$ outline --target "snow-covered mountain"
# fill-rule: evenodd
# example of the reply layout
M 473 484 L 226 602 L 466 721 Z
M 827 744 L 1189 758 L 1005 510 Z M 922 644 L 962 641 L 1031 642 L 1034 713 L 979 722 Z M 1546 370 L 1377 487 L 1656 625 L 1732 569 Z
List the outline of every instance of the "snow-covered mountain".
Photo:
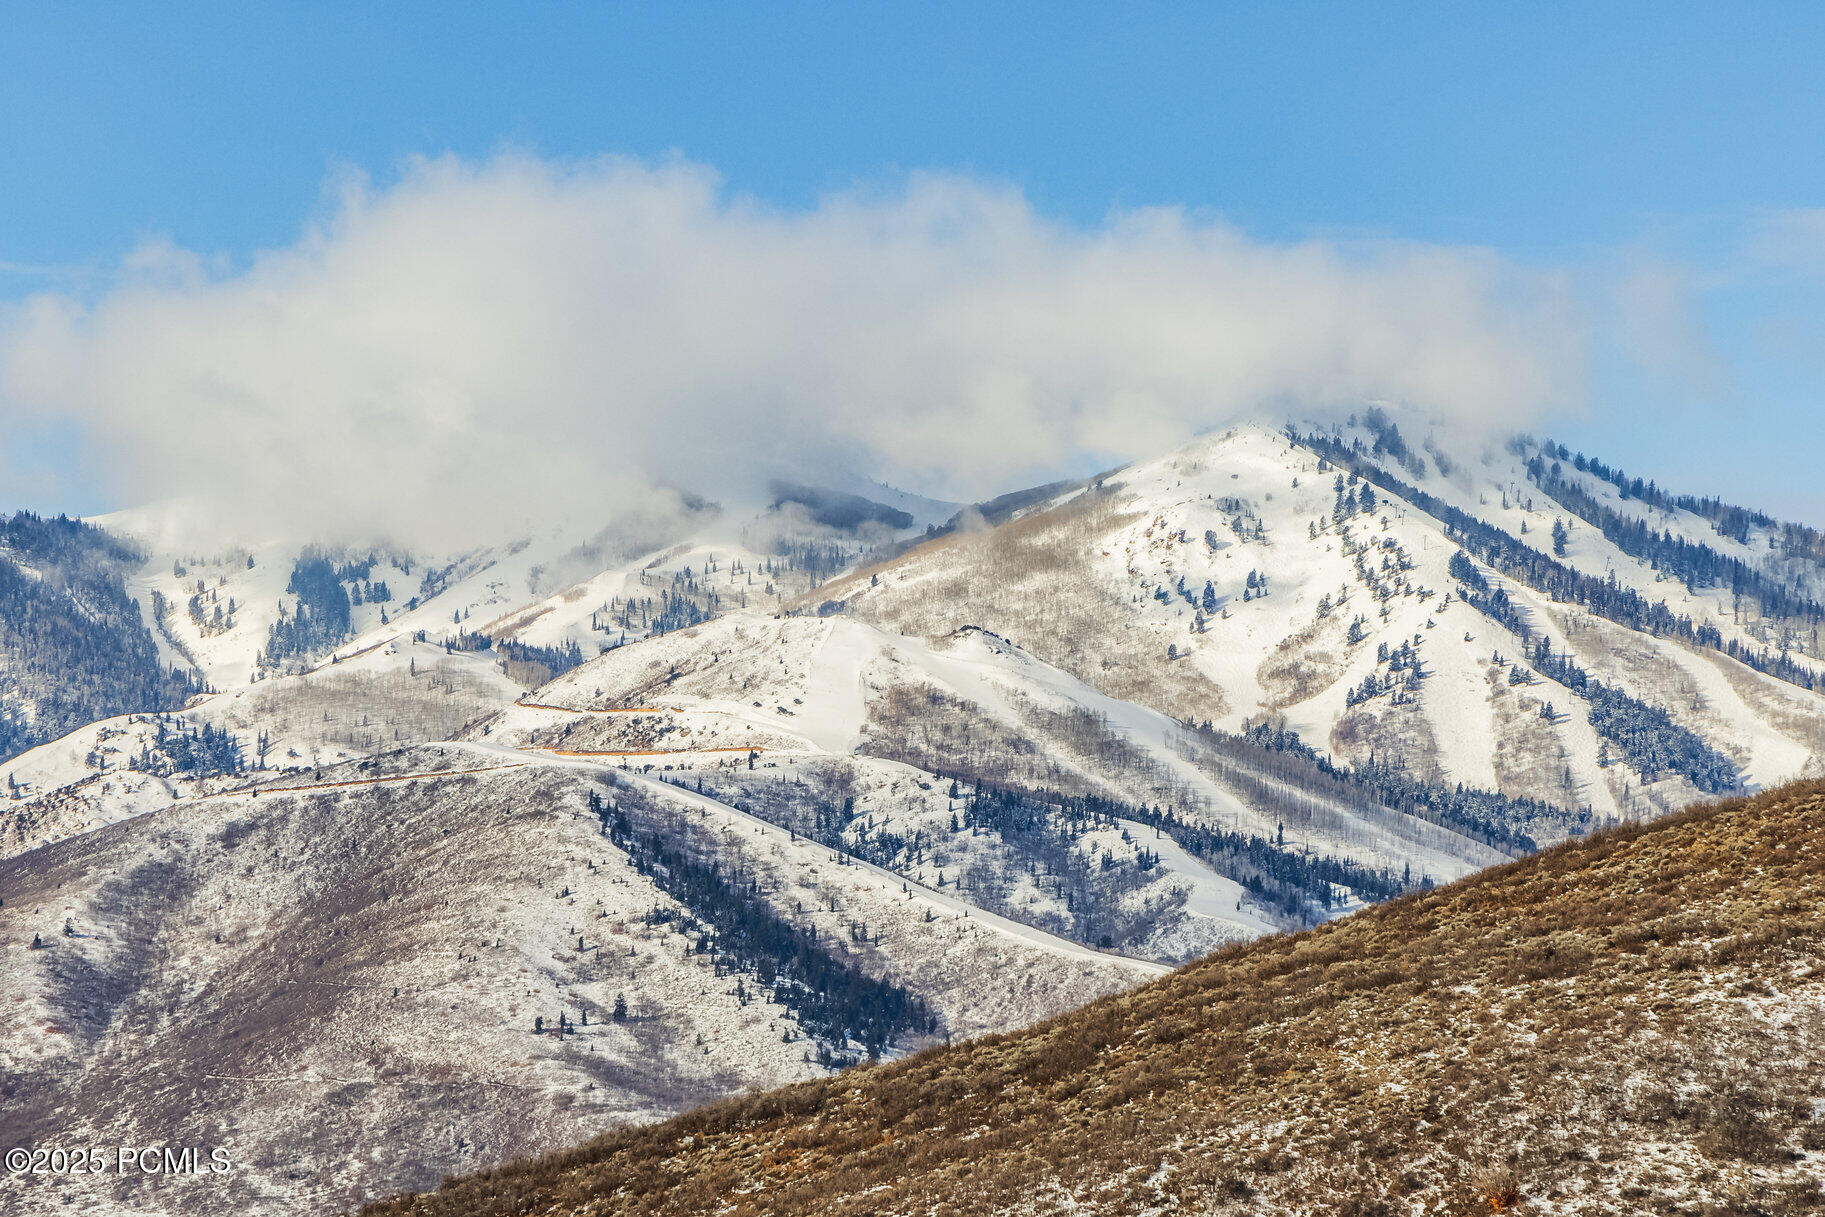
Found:
M 554 522 L 508 543 L 432 555 L 382 547 L 267 545 L 198 546 L 193 524 L 176 530 L 173 520 L 149 510 L 98 518 L 97 523 L 137 545 L 145 559 L 127 581 L 168 663 L 193 670 L 215 688 L 226 689 L 339 661 L 388 641 L 417 636 L 508 641 L 540 651 L 579 648 L 582 655 L 706 619 L 730 608 L 776 606 L 858 562 L 870 549 L 925 527 L 936 504 L 911 498 L 919 514 L 868 500 L 796 487 L 768 504 L 735 511 L 687 497 L 676 511 L 599 527 Z M 873 505 L 875 517 L 805 506 L 815 493 Z
M 1711 500 L 1675 497 L 1545 440 L 1466 441 L 1370 410 L 1343 426 L 1238 427 L 1130 467 L 961 509 L 876 488 L 777 486 L 773 500 L 739 512 L 703 504 L 610 530 L 562 527 L 463 554 L 180 543 L 155 512 L 129 513 L 57 544 L 116 547 L 81 568 L 116 580 L 124 666 L 90 721 L 0 761 L 0 936 L 10 954 L 0 1047 L 16 1080 L 8 1132 L 27 1142 L 53 1126 L 142 1140 L 183 1086 L 223 1123 L 185 1132 L 236 1138 L 259 1169 L 233 1198 L 146 1191 L 82 1202 L 192 1212 L 337 1205 L 673 1112 L 710 1095 L 822 1073 L 860 1055 L 1026 1024 L 1224 945 L 1313 924 L 1612 823 L 1825 770 L 1825 536 Z M 400 1123 L 404 1103 L 461 1113 L 391 1155 L 303 1173 L 300 1136 L 372 1145 Z M 276 1086 L 313 1096 L 307 1129 L 281 1119 Z M 22 632 L 0 654 L 9 671 L 46 670 Z M 124 1090 L 136 1100 L 102 1112 L 97 1096 Z
M 885 1042 L 907 1047 L 1024 1025 L 1163 971 L 1089 950 L 981 912 L 704 799 L 586 762 L 524 756 L 493 745 L 402 748 L 375 759 L 184 801 L 0 862 L 5 1084 L 0 1130 L 12 1143 L 229 1145 L 239 1167 L 231 1179 L 48 1178 L 0 1193 L 0 1211 L 217 1213 L 335 1211 L 381 1192 L 429 1185 L 458 1165 L 484 1166 L 749 1088 L 820 1075 Z
M 1394 762 L 1416 777 L 1468 784 L 1590 811 L 1599 820 L 1652 813 L 1741 782 L 1757 786 L 1819 771 L 1825 760 L 1818 634 L 1825 577 L 1815 533 L 1751 519 L 1734 538 L 1694 511 L 1617 488 L 1526 439 L 1460 456 L 1409 447 L 1391 422 L 1306 436 L 1248 428 L 1201 439 L 1163 458 L 1122 470 L 998 529 L 953 535 L 823 588 L 796 608 L 835 611 L 909 634 L 938 635 L 968 624 L 990 628 L 1111 695 L 1233 732 L 1272 719 L 1341 762 Z M 1583 504 L 1567 487 L 1582 489 L 1620 519 L 1589 519 L 1564 504 Z M 1686 541 L 1684 570 L 1667 563 L 1665 536 Z M 1555 555 L 1555 524 L 1567 530 Z

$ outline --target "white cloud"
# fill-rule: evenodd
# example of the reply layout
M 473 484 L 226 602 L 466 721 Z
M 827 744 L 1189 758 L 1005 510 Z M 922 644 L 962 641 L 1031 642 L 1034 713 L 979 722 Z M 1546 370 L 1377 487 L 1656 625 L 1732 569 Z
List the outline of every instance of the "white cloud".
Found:
M 1039 217 L 1017 193 L 966 179 L 916 175 L 900 191 L 833 196 L 809 211 L 779 211 L 727 194 L 707 168 L 610 159 L 563 166 L 515 155 L 483 163 L 420 161 L 384 191 L 350 183 L 321 227 L 236 271 L 167 244 L 142 249 L 99 297 L 36 296 L 0 323 L 0 402 L 19 419 L 72 418 L 85 430 L 123 503 L 203 492 L 227 527 L 353 538 L 382 534 L 439 544 L 491 534 L 524 513 L 612 515 L 653 480 L 722 496 L 780 473 L 839 467 L 948 496 L 979 496 L 1094 459 L 1142 455 L 1208 426 L 1252 415 L 1267 421 L 1380 398 L 1447 416 L 1514 426 L 1579 394 L 1583 345 L 1567 285 L 1557 276 L 1520 271 L 1484 250 L 1407 245 L 1262 244 L 1221 223 L 1164 210 L 1127 213 L 1089 230 Z
M 1697 398 L 1715 398 L 1728 380 L 1723 359 L 1715 347 L 1700 306 L 1705 287 L 1689 267 L 1641 248 L 1627 252 L 1610 283 L 1612 311 L 1618 348 L 1660 387 L 1680 390 Z
M 1825 208 L 1799 208 L 1771 211 L 1763 214 L 1749 232 L 1746 250 L 1750 258 L 1765 265 L 1787 268 L 1796 268 L 1813 273 L 1825 272 Z

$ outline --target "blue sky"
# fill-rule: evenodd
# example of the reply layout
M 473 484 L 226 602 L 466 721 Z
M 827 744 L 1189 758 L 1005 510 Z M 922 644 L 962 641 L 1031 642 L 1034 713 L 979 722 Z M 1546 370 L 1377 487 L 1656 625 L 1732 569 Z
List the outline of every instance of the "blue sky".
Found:
M 1043 215 L 1092 228 L 1119 209 L 1171 204 L 1222 217 L 1261 241 L 1388 239 L 1488 247 L 1519 266 L 1564 271 L 1589 313 L 1593 343 L 1588 407 L 1550 429 L 1642 473 L 1825 520 L 1815 469 L 1825 433 L 1825 261 L 1794 214 L 1825 205 L 1825 74 L 1817 71 L 1825 8 L 1814 5 L 748 5 L 4 5 L 0 18 L 0 301 L 48 290 L 80 296 L 102 290 L 127 252 L 152 237 L 240 266 L 261 249 L 287 246 L 325 206 L 325 183 L 350 166 L 386 183 L 407 156 L 451 152 L 475 159 L 513 148 L 552 158 L 677 153 L 718 170 L 730 189 L 787 208 L 810 207 L 823 195 L 935 168 L 1013 186 Z M 75 459 L 74 439 L 42 425 L 14 443 L 15 476 L 80 510 L 100 493 L 75 476 L 34 482 L 29 473 Z M 1661 325 L 1644 339 L 1610 316 L 1617 292 L 1649 293 Z

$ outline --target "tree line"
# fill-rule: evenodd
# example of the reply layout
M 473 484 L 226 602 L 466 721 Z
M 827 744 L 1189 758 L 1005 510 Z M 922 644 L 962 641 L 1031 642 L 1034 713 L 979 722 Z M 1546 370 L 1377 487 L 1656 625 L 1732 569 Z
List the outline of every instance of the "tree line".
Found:
M 854 1040 L 872 1057 L 908 1034 L 931 1034 L 939 1029 L 939 1018 L 919 996 L 892 982 L 870 976 L 818 932 L 815 925 L 800 926 L 780 916 L 764 896 L 757 876 L 717 860 L 715 842 L 679 815 L 635 824 L 626 798 L 608 800 L 591 791 L 588 804 L 609 839 L 629 856 L 637 870 L 689 911 L 671 914 L 699 936 L 695 950 L 711 955 L 718 967 L 752 974 L 774 999 L 794 1012 L 801 1028 L 838 1046 Z
M 1741 776 L 1733 762 L 1691 730 L 1676 723 L 1664 709 L 1631 696 L 1619 688 L 1598 681 L 1566 655 L 1553 654 L 1547 636 L 1536 637 L 1505 589 L 1493 587 L 1461 551 L 1450 559 L 1450 574 L 1459 581 L 1462 600 L 1512 631 L 1531 652 L 1531 667 L 1584 698 L 1591 705 L 1590 724 L 1600 737 L 1617 748 L 1644 781 L 1653 782 L 1670 773 L 1686 777 L 1697 788 L 1708 793 L 1724 793 L 1741 789 Z
M 298 597 L 295 608 L 289 612 L 281 602 L 279 618 L 272 625 L 264 655 L 266 666 L 277 666 L 290 657 L 308 657 L 333 648 L 348 638 L 351 632 L 351 600 L 338 567 L 319 551 L 306 549 L 297 559 L 285 591 Z
M 0 681 L 0 759 L 8 758 L 94 721 L 123 714 L 179 708 L 206 686 L 189 671 L 164 665 L 138 605 L 127 593 L 122 572 L 143 562 L 145 556 L 127 542 L 89 524 L 62 516 L 47 518 L 22 512 L 0 520 Z
M 1350 444 L 1318 432 L 1303 436 L 1289 426 L 1288 438 L 1343 466 L 1438 519 L 1449 539 L 1495 570 L 1560 602 L 1579 605 L 1597 616 L 1635 630 L 1715 650 L 1754 669 L 1812 691 L 1825 687 L 1825 678 L 1783 652 L 1745 646 L 1734 638 L 1727 640 L 1713 623 L 1695 623 L 1689 616 L 1675 613 L 1664 600 L 1653 602 L 1632 589 L 1621 586 L 1613 575 L 1600 579 L 1568 567 L 1489 524 L 1392 475 L 1364 457 L 1360 439 Z
M 1216 732 L 1209 723 L 1185 725 L 1201 740 L 1239 757 L 1257 749 L 1282 756 L 1281 778 L 1338 800 L 1360 804 L 1365 802 L 1442 827 L 1510 854 L 1523 854 L 1537 850 L 1538 842 L 1522 825 L 1550 822 L 1573 834 L 1588 832 L 1596 823 L 1589 808 L 1568 808 L 1530 797 L 1518 797 L 1457 782 L 1438 781 L 1416 776 L 1392 758 L 1371 756 L 1362 764 L 1346 765 L 1333 760 L 1277 721 L 1265 720 L 1237 733 Z
M 1578 481 L 1564 477 L 1562 465 L 1556 460 L 1549 466 L 1538 453 L 1528 462 L 1527 471 L 1544 492 L 1574 515 L 1598 527 L 1602 534 L 1623 552 L 1679 579 L 1692 591 L 1726 587 L 1735 595 L 1753 598 L 1765 615 L 1806 623 L 1814 632 L 1825 617 L 1825 606 L 1736 557 L 1728 556 L 1706 545 L 1675 536 L 1670 530 L 1656 530 L 1647 521 L 1621 513 L 1592 495 Z

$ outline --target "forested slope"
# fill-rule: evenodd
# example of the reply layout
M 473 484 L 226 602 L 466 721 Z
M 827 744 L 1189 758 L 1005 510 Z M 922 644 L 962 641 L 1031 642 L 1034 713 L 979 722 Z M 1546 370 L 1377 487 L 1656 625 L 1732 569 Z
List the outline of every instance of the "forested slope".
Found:
M 130 546 L 96 527 L 62 517 L 48 519 L 21 512 L 0 522 L 0 760 L 61 736 L 95 720 L 125 713 L 174 708 L 199 689 L 188 674 L 164 666 L 138 608 L 125 592 L 121 572 L 140 560 Z
M 1300 934 L 1228 949 L 1155 983 L 1034 1027 L 771 1093 L 726 1101 L 658 1127 L 614 1135 L 545 1159 L 450 1182 L 436 1192 L 369 1207 L 368 1216 L 520 1214 L 1081 1213 L 1203 1212 L 1264 1213 L 1550 1212 L 1816 1213 L 1825 1202 L 1825 826 L 1825 785 L 1812 782 L 1584 840 Z

